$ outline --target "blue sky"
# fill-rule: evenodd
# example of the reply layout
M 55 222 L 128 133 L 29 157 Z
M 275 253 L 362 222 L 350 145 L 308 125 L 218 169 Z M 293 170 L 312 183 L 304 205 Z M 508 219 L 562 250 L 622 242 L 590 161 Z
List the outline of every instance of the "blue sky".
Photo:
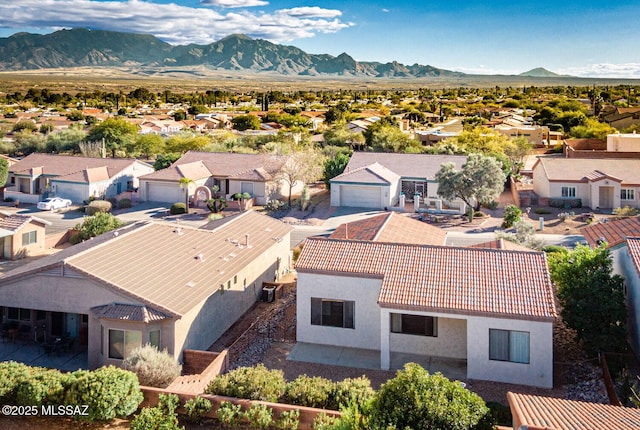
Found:
M 47 33 L 63 28 L 80 27 L 153 34 L 171 44 L 210 43 L 232 33 L 243 33 L 253 37 L 296 46 L 310 53 L 349 54 L 357 60 L 386 62 L 394 60 L 406 64 L 416 63 L 471 73 L 493 73 L 516 74 L 539 66 L 555 72 L 577 76 L 640 78 L 640 1 L 610 1 L 570 0 L 516 2 L 512 1 L 434 0 L 383 1 L 379 0 L 172 0 L 1 0 L 0 5 L 0 37 L 7 37 L 19 31 Z

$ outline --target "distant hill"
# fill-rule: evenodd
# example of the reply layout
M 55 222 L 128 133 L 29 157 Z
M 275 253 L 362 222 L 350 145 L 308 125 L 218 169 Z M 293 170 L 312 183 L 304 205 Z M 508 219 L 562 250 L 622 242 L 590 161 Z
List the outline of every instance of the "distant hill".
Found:
M 527 77 L 561 77 L 564 75 L 560 75 L 541 67 L 538 67 L 525 72 L 519 74 L 518 76 Z
M 7 38 L 0 38 L 0 71 L 12 71 L 57 68 L 86 67 L 168 67 L 205 66 L 213 69 L 258 72 L 270 72 L 284 75 L 317 76 L 338 75 L 342 76 L 391 77 L 462 77 L 464 73 L 450 71 L 427 65 L 416 64 L 409 66 L 398 63 L 358 62 L 346 53 L 335 56 L 324 54 L 310 54 L 296 47 L 276 44 L 260 39 L 253 39 L 244 35 L 231 35 L 208 45 L 191 45 L 172 46 L 151 35 L 81 29 L 70 29 L 43 35 L 24 33 L 17 33 Z

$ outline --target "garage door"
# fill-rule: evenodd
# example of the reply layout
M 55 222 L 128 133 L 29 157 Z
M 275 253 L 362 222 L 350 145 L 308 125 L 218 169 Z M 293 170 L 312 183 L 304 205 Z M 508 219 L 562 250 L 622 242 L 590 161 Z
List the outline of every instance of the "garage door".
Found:
M 377 208 L 382 208 L 381 201 L 381 187 L 375 186 L 354 186 L 342 185 L 340 191 L 340 205 L 350 207 Z
M 185 200 L 184 190 L 179 188 L 180 187 L 174 184 L 147 183 L 147 201 L 156 202 L 173 203 L 180 202 L 184 202 Z

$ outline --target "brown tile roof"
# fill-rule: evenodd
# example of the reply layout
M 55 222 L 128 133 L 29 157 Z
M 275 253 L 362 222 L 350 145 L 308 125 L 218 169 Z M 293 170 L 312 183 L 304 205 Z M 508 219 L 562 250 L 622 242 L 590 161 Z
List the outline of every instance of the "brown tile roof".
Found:
M 626 239 L 628 251 L 632 261 L 635 267 L 638 274 L 640 275 L 640 237 L 635 237 L 633 238 L 628 238 Z
M 80 273 L 107 287 L 116 290 L 169 315 L 176 316 L 183 315 L 215 292 L 238 272 L 272 247 L 275 242 L 289 234 L 291 227 L 270 217 L 251 211 L 247 211 L 235 216 L 218 228 L 211 231 L 160 223 L 141 223 L 118 230 L 118 236 L 111 232 L 36 261 L 9 272 L 0 278 L 0 284 L 12 279 L 61 266 Z M 250 247 L 244 246 L 245 234 L 249 234 Z
M 422 244 L 433 245 L 444 245 L 447 232 L 439 228 L 428 224 L 393 212 L 389 212 L 362 220 L 341 224 L 329 237 L 333 239 L 347 239 L 386 242 Z
M 590 177 L 594 180 L 600 179 L 607 176 L 614 180 L 620 180 L 623 184 L 632 185 L 640 185 L 640 161 L 635 159 L 594 159 L 572 158 L 544 157 L 540 157 L 533 168 L 542 168 L 550 181 L 563 182 L 587 182 Z
M 640 217 L 637 216 L 611 220 L 607 222 L 601 222 L 582 227 L 580 231 L 587 241 L 589 245 L 593 247 L 598 246 L 598 242 L 601 238 L 605 240 L 609 248 L 614 247 L 624 242 L 626 237 L 640 236 Z
M 170 317 L 168 315 L 155 309 L 142 305 L 137 305 L 113 303 L 112 304 L 90 308 L 98 318 L 115 319 L 119 320 L 138 321 L 146 323 L 155 321 L 159 321 Z
M 0 229 L 14 232 L 18 230 L 28 223 L 34 221 L 40 224 L 45 225 L 51 225 L 51 222 L 45 220 L 40 218 L 27 215 L 14 214 L 9 212 L 0 211 Z
M 544 253 L 406 244 L 398 244 L 317 238 L 312 237 L 307 239 L 296 265 L 298 272 L 321 273 L 343 273 L 359 276 L 383 278 L 378 302 L 382 307 L 436 311 L 465 314 L 495 315 L 512 318 L 550 321 L 556 317 L 554 294 Z
M 614 406 L 610 405 L 538 396 L 508 392 L 507 396 L 513 417 L 513 422 L 519 424 L 519 428 L 559 430 L 613 430 L 640 429 L 640 409 Z
M 531 249 L 513 242 L 500 238 L 495 240 L 487 242 L 471 245 L 472 248 L 499 249 L 503 250 L 526 251 L 531 251 Z
M 431 180 L 435 179 L 435 175 L 440 169 L 442 164 L 448 162 L 454 162 L 458 171 L 467 160 L 467 156 L 447 155 L 413 154 L 391 153 L 354 152 L 344 172 L 346 172 L 370 165 L 376 162 L 400 176 L 404 178 L 425 178 Z

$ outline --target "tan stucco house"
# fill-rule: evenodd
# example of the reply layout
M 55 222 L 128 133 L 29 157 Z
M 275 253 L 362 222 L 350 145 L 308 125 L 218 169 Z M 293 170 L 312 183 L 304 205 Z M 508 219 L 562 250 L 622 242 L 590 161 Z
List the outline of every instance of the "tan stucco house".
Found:
M 297 342 L 380 351 L 380 368 L 389 370 L 392 357 L 411 354 L 466 362 L 466 378 L 543 387 L 553 387 L 553 324 L 556 314 L 554 294 L 544 253 L 331 239 L 308 238 L 296 264 L 298 274 L 297 295 Z
M 42 254 L 45 250 L 45 227 L 52 224 L 48 221 L 34 216 L 17 214 L 3 211 L 0 211 L 0 258 L 15 260 L 20 258 Z
M 111 364 L 119 365 L 135 347 L 148 343 L 164 348 L 180 360 L 183 349 L 206 349 L 261 297 L 262 282 L 275 280 L 290 268 L 289 236 L 291 228 L 278 220 L 250 211 L 220 220 L 218 225 L 209 225 L 210 230 L 198 229 L 163 223 L 137 223 L 103 235 L 15 269 L 0 277 L 0 304 L 4 322 L 13 322 L 10 318 L 19 318 L 19 323 L 46 332 L 47 336 L 70 336 L 87 348 L 87 361 L 90 368 Z

